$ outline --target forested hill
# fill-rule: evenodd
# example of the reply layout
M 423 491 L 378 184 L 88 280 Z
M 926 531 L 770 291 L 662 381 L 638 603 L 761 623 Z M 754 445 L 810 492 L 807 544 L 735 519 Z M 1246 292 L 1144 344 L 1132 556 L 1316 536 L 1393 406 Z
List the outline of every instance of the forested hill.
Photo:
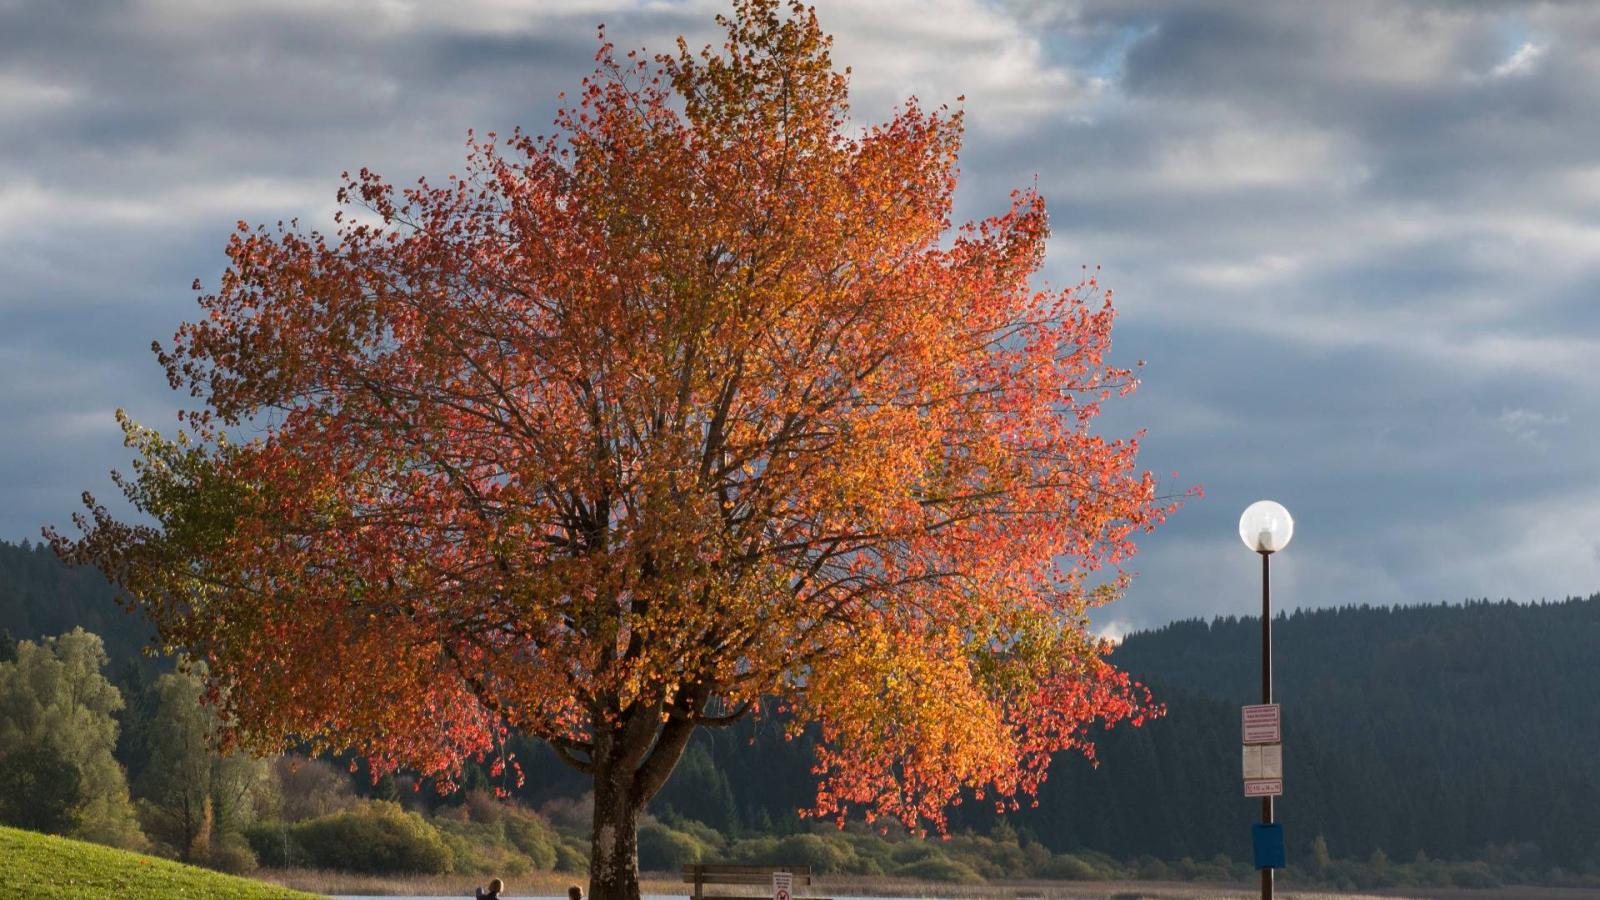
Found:
M 1320 833 L 1336 857 L 1363 857 L 1380 848 L 1392 859 L 1409 860 L 1420 850 L 1435 858 L 1480 858 L 1487 846 L 1561 865 L 1600 862 L 1600 595 L 1554 603 L 1476 603 L 1385 608 L 1358 607 L 1298 612 L 1274 621 L 1275 698 L 1284 708 L 1285 795 L 1279 803 L 1291 849 L 1303 853 Z M 1107 734 L 1098 771 L 1063 760 L 1029 822 L 1047 842 L 1087 845 L 1121 855 L 1149 852 L 1158 857 L 1242 855 L 1257 805 L 1240 797 L 1239 705 L 1260 700 L 1260 619 L 1187 621 L 1128 637 L 1115 654 L 1116 662 L 1150 684 L 1171 709 L 1170 715 L 1137 731 Z
M 15 640 L 32 640 L 63 633 L 79 626 L 102 637 L 115 670 L 129 661 L 142 661 L 141 652 L 154 633 L 147 623 L 118 606 L 116 589 L 94 568 L 65 566 L 47 545 L 25 542 L 19 545 L 0 540 L 0 637 L 7 633 Z
M 1277 698 L 1284 706 L 1286 793 L 1279 803 L 1292 861 L 1306 859 L 1318 834 L 1337 858 L 1367 858 L 1379 849 L 1395 861 L 1410 861 L 1421 851 L 1433 858 L 1514 860 L 1519 867 L 1600 869 L 1600 596 L 1552 603 L 1476 603 L 1388 608 L 1354 607 L 1295 613 L 1274 622 Z M 1169 714 L 1138 729 L 1119 728 L 1099 735 L 1101 765 L 1095 769 L 1071 754 L 1057 760 L 1034 808 L 1007 817 L 1009 826 L 1056 851 L 1095 849 L 1123 859 L 1249 859 L 1249 826 L 1260 806 L 1241 797 L 1239 705 L 1259 700 L 1259 619 L 1183 621 L 1128 637 L 1113 657 L 1168 704 Z M 808 741 L 786 741 L 771 718 L 700 735 L 655 804 L 657 813 L 695 818 L 728 835 L 806 828 L 794 813 L 812 794 Z M 0 627 L 18 638 L 36 638 L 80 625 L 105 637 L 114 673 L 135 658 L 150 630 L 114 604 L 114 591 L 96 572 L 63 567 L 47 548 L 0 543 Z M 518 793 L 534 804 L 582 792 L 587 785 L 532 742 L 517 741 L 530 780 Z M 955 811 L 954 828 L 987 831 L 996 823 L 986 804 L 967 803 Z
M 1586 599 L 1542 604 L 1478 603 L 1387 608 L 1356 607 L 1297 613 L 1275 621 L 1277 698 L 1284 706 L 1286 793 L 1279 803 L 1292 857 L 1305 863 L 1319 834 L 1334 857 L 1367 859 L 1380 849 L 1389 859 L 1490 859 L 1529 868 L 1600 866 L 1600 594 Z M 1165 860 L 1249 859 L 1249 827 L 1260 805 L 1241 796 L 1239 705 L 1259 701 L 1259 619 L 1186 621 L 1126 638 L 1114 660 L 1151 685 L 1170 713 L 1138 729 L 1119 728 L 1099 735 L 1100 767 L 1068 754 L 1057 760 L 1034 808 L 1009 815 L 1009 825 L 1058 852 L 1091 848 L 1128 861 L 1145 855 Z M 702 737 L 658 802 L 726 830 L 785 826 L 810 790 L 804 743 L 784 744 L 772 726 L 746 724 Z M 969 803 L 957 809 L 953 827 L 986 831 L 996 823 L 984 804 Z
M 1557 675 L 1565 665 L 1591 663 L 1592 675 L 1600 678 L 1600 594 L 1589 598 L 1527 604 L 1479 601 L 1458 605 L 1421 605 L 1398 607 L 1356 606 L 1281 614 L 1274 621 L 1275 688 L 1282 702 L 1304 707 L 1308 702 L 1329 702 L 1348 692 L 1429 673 L 1436 699 L 1466 691 L 1506 693 L 1526 701 L 1525 688 L 1546 678 L 1546 691 L 1587 691 L 1594 681 L 1577 682 Z M 1131 634 L 1114 657 L 1123 668 L 1239 703 L 1259 703 L 1261 619 L 1226 617 L 1209 621 L 1187 619 L 1156 630 Z

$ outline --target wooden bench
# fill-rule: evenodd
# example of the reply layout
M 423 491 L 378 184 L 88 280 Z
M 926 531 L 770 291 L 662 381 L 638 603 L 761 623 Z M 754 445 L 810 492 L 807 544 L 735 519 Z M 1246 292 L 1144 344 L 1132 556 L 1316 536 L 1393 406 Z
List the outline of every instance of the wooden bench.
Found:
M 770 889 L 773 874 L 786 872 L 792 875 L 794 889 L 812 884 L 809 866 L 695 864 L 682 866 L 683 882 L 693 885 L 692 900 L 773 900 Z M 760 886 L 766 889 L 759 896 L 705 895 L 704 888 L 708 885 Z M 827 898 L 806 898 L 806 900 L 827 900 Z

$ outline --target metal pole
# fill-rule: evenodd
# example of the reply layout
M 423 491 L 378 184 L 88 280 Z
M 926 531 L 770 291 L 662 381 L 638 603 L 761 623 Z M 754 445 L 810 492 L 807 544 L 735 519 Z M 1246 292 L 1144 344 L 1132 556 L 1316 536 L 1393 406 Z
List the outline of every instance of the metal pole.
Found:
M 1262 564 L 1262 703 L 1269 704 L 1273 703 L 1271 614 L 1270 607 L 1269 552 L 1261 552 Z M 1272 868 L 1262 868 L 1261 873 L 1261 897 L 1265 900 L 1272 900 L 1274 889 L 1274 873 Z M 1262 821 L 1270 826 L 1274 821 L 1274 797 L 1265 795 L 1262 799 Z

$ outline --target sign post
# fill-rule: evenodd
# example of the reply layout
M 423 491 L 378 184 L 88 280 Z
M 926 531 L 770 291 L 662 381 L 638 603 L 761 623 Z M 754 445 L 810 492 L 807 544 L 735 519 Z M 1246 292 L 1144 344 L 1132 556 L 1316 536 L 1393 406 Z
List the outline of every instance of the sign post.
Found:
M 1261 500 L 1248 506 L 1239 520 L 1239 535 L 1246 546 L 1261 556 L 1262 590 L 1261 621 L 1261 705 L 1243 707 L 1244 775 L 1245 797 L 1260 797 L 1263 821 L 1253 829 L 1256 868 L 1261 871 L 1261 900 L 1272 900 L 1274 892 L 1274 870 L 1284 866 L 1282 827 L 1276 823 L 1274 798 L 1282 794 L 1282 772 L 1280 711 L 1274 700 L 1272 681 L 1272 627 L 1270 593 L 1270 556 L 1286 547 L 1294 534 L 1294 522 L 1288 511 L 1275 501 Z
M 793 875 L 789 872 L 774 872 L 772 876 L 772 900 L 792 900 Z

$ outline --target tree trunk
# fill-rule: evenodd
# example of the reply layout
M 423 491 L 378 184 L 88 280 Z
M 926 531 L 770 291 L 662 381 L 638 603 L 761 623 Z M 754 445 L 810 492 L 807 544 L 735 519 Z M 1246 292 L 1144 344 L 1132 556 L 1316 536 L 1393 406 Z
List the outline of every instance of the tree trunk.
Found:
M 595 779 L 593 829 L 591 841 L 589 898 L 593 900 L 640 900 L 637 852 L 637 829 L 639 810 L 633 798 L 631 773 L 597 772 Z
M 590 900 L 639 900 L 637 827 L 639 814 L 664 784 L 686 748 L 695 727 L 692 715 L 669 715 L 662 724 L 662 706 L 639 706 L 629 711 L 622 725 L 611 730 L 597 728 L 590 752 L 595 801 L 590 862 Z M 704 698 L 690 693 L 679 699 L 693 709 L 698 709 Z

